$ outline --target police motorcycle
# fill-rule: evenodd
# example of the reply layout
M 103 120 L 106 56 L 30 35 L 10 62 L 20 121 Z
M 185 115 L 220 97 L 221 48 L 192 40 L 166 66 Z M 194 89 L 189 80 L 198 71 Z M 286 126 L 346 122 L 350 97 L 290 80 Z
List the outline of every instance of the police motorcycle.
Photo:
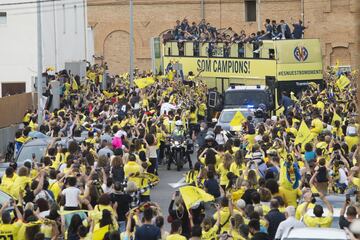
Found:
M 190 136 L 189 135 L 185 135 L 185 131 L 183 129 L 183 124 L 181 120 L 177 120 L 175 123 L 175 128 L 171 136 L 171 139 L 169 143 L 169 157 L 167 169 L 170 170 L 171 166 L 173 162 L 176 166 L 177 171 L 180 171 L 186 163 L 187 162 L 189 162 L 189 168 L 192 168 L 192 163 L 190 155 L 194 152 L 194 144 Z

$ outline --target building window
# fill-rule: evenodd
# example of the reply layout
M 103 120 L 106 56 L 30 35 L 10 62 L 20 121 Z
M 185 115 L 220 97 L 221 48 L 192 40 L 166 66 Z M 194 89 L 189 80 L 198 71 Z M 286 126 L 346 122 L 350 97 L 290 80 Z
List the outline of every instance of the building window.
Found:
M 245 20 L 248 22 L 255 22 L 256 20 L 256 0 L 245 0 Z
M 7 13 L 5 12 L 0 12 L 0 24 L 6 24 L 7 22 Z
M 2 83 L 1 86 L 2 89 L 1 94 L 2 97 L 24 93 L 26 89 L 26 85 L 25 82 L 21 82 L 17 83 Z

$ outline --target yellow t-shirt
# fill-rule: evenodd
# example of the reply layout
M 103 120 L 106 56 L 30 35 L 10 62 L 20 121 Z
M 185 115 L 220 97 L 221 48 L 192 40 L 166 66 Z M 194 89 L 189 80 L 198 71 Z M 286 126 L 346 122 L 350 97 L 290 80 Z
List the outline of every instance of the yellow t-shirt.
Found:
M 349 148 L 350 149 L 355 145 L 359 143 L 359 137 L 357 136 L 346 136 L 345 139 L 345 141 Z
M 324 217 L 312 217 L 307 214 L 304 215 L 304 223 L 309 227 L 315 227 L 326 228 L 331 227 L 331 226 L 333 219 L 332 213 L 329 213 L 328 216 Z
M 230 228 L 230 219 L 231 215 L 230 211 L 228 207 L 223 207 L 220 211 L 220 225 L 222 226 L 221 231 L 221 233 L 226 232 L 224 231 L 229 232 Z M 215 213 L 213 216 L 214 219 L 217 220 L 217 217 L 218 213 Z M 239 213 L 238 211 L 234 210 L 234 213 Z
M 11 195 L 15 198 L 17 199 L 19 197 L 19 193 L 20 191 L 24 191 L 26 185 L 31 183 L 31 178 L 30 178 L 26 176 L 18 176 L 15 180 L 13 186 L 11 190 Z
M 53 192 L 55 200 L 57 199 L 61 191 L 61 188 L 58 181 L 55 182 L 49 185 L 49 190 Z
M 323 128 L 323 122 L 318 118 L 314 119 L 313 119 L 311 123 L 312 128 L 311 131 L 312 132 L 317 133 L 315 134 L 320 134 L 322 132 Z
M 230 235 L 231 235 L 233 240 L 244 240 L 246 239 L 242 237 L 239 232 L 233 229 L 230 231 Z
M 0 224 L 0 239 L 3 240 L 9 240 L 20 239 L 19 237 L 18 239 L 18 234 L 20 227 L 21 229 L 22 223 L 21 221 L 18 221 L 12 224 Z
M 218 174 L 219 172 L 220 178 L 220 185 L 228 185 L 229 181 L 228 177 L 227 176 L 227 175 L 229 171 L 229 170 L 225 168 L 223 163 L 220 163 L 217 169 Z
M 358 188 L 360 188 L 360 178 L 354 177 L 352 179 L 352 183 Z
M 189 118 L 190 124 L 197 124 L 198 120 L 197 117 L 197 113 L 195 112 L 190 112 L 189 114 Z
M 300 220 L 302 216 L 302 212 L 306 204 L 306 202 L 301 203 L 296 209 L 296 213 L 295 216 L 297 220 Z M 313 209 L 315 205 L 316 204 L 310 203 L 309 202 L 307 210 L 308 209 Z
M 166 238 L 166 240 L 186 240 L 186 237 L 183 236 L 179 234 L 170 234 L 172 235 L 168 235 Z
M 202 233 L 201 240 L 209 240 L 216 239 L 217 235 L 217 232 L 219 227 L 216 225 L 215 225 L 207 231 L 203 230 L 202 229 Z
M 206 110 L 207 108 L 205 103 L 201 103 L 198 108 L 198 115 L 204 117 L 206 113 Z
M 297 205 L 297 199 L 302 193 L 300 189 L 293 189 L 291 190 L 280 186 L 279 189 L 280 194 L 286 198 L 282 199 L 284 200 L 285 204 L 289 206 L 290 205 L 296 207 Z
M 16 173 L 15 175 L 14 173 L 12 178 L 5 177 L 7 176 L 5 174 L 2 178 L 1 185 L 2 190 L 6 192 L 6 193 L 10 193 L 11 191 L 11 189 L 17 177 Z
M 244 166 L 242 165 L 243 166 L 238 166 L 234 161 L 230 166 L 230 172 L 234 173 L 235 175 L 239 177 L 240 175 L 240 171 L 243 171 L 244 170 Z

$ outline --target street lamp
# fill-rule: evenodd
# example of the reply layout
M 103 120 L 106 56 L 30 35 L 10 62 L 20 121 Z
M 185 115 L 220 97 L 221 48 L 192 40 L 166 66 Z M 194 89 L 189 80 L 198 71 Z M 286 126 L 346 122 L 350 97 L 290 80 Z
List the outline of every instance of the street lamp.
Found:
M 38 53 L 37 62 L 38 66 L 37 77 L 37 94 L 38 106 L 37 110 L 38 118 L 38 126 L 40 126 L 42 122 L 42 112 L 43 112 L 41 104 L 42 94 L 42 72 L 43 68 L 42 63 L 42 34 L 41 13 L 41 0 L 37 0 L 37 55 Z
M 133 16 L 133 0 L 130 0 L 130 69 L 129 73 L 130 79 L 130 87 L 133 87 L 134 75 L 134 45 L 133 40 L 134 38 L 133 34 L 134 36 Z

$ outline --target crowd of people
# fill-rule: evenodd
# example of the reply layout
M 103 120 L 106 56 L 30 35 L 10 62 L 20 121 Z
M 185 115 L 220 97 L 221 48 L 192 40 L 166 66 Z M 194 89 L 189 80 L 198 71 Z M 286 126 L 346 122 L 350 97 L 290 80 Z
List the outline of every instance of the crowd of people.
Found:
M 289 228 L 312 227 L 331 227 L 333 219 L 333 207 L 326 197 L 330 194 L 347 195 L 340 216 L 339 225 L 351 234 L 353 239 L 359 239 L 359 192 L 360 182 L 359 169 L 360 165 L 356 90 L 358 75 L 348 73 L 349 85 L 339 88 L 337 72 L 331 71 L 325 76 L 324 87 L 312 83 L 299 97 L 282 95 L 283 115 L 270 117 L 263 122 L 254 123 L 252 116 L 247 117 L 240 131 L 231 136 L 214 122 L 206 122 L 207 109 L 206 105 L 207 87 L 200 79 L 191 79 L 195 84 L 185 84 L 174 77 L 174 70 L 169 70 L 165 76 L 154 76 L 144 73 L 141 77 L 157 78 L 155 82 L 142 88 L 137 86 L 131 87 L 127 75 L 117 76 L 107 89 L 101 87 L 103 68 L 99 66 L 88 68 L 86 81 L 82 83 L 76 78 L 64 72 L 55 76 L 63 87 L 60 107 L 51 111 L 45 109 L 42 123 L 37 122 L 37 112 L 28 110 L 23 119 L 24 127 L 16 133 L 16 149 L 34 138 L 48 138 L 52 141 L 47 148 L 45 156 L 38 159 L 35 154 L 20 166 L 13 162 L 6 170 L 0 184 L 1 190 L 11 195 L 12 199 L 1 206 L 0 236 L 16 239 L 34 240 L 63 238 L 68 240 L 91 239 L 125 240 L 238 239 L 251 239 L 255 240 L 280 239 Z M 185 178 L 188 185 L 205 192 L 214 198 L 213 202 L 201 201 L 190 205 L 186 203 L 180 191 L 174 192 L 168 209 L 161 209 L 159 205 L 151 200 L 151 192 L 160 180 L 158 170 L 160 165 L 166 163 L 166 140 L 175 134 L 189 134 L 196 143 L 198 151 L 195 159 L 190 159 L 188 171 Z M 306 140 L 298 142 L 307 127 L 311 133 Z M 169 232 L 164 228 L 166 220 L 172 226 Z
M 173 29 L 166 32 L 163 36 L 163 42 L 172 41 L 177 41 L 181 42 L 184 41 L 207 42 L 234 44 L 274 39 L 301 39 L 305 28 L 301 20 L 297 22 L 292 23 L 293 31 L 292 31 L 287 23 L 283 19 L 279 23 L 275 20 L 266 19 L 263 30 L 253 33 L 247 35 L 245 31 L 241 29 L 240 33 L 234 32 L 232 28 L 219 29 L 202 19 L 199 24 L 193 21 L 190 25 L 186 18 L 181 21 L 177 19 L 176 25 Z

